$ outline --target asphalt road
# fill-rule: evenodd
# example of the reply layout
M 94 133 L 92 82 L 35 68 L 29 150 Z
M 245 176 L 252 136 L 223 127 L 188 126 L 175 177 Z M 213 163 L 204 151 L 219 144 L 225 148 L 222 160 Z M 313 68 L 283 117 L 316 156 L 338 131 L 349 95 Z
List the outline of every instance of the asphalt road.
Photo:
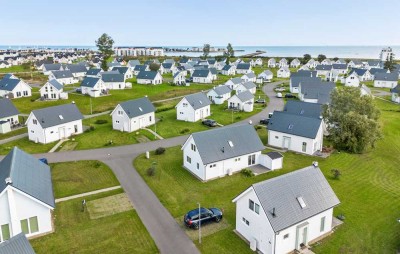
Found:
M 108 148 L 74 151 L 40 154 L 35 155 L 37 158 L 46 157 L 50 163 L 86 160 L 99 160 L 105 163 L 112 169 L 136 210 L 143 223 L 155 242 L 161 253 L 175 254 L 179 253 L 200 253 L 194 244 L 186 234 L 179 226 L 171 215 L 161 203 L 133 166 L 133 161 L 137 156 L 146 152 L 154 150 L 159 147 L 171 147 L 181 145 L 185 142 L 189 135 L 137 144 Z M 284 82 L 276 82 L 265 85 L 263 88 L 264 93 L 269 97 L 270 101 L 267 107 L 261 112 L 249 118 L 234 124 L 239 124 L 248 123 L 250 119 L 256 125 L 260 119 L 267 117 L 269 112 L 276 110 L 282 110 L 284 105 L 283 100 L 276 97 L 273 88 L 278 85 Z

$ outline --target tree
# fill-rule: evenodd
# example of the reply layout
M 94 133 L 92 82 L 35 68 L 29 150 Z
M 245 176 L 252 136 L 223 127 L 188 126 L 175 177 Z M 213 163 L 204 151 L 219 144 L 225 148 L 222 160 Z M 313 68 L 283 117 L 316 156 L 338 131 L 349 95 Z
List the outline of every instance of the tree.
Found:
M 227 51 L 228 57 L 234 57 L 234 50 L 231 44 L 232 43 L 228 43 L 227 47 Z
M 338 57 L 334 57 L 333 60 L 333 61 L 337 62 L 336 61 L 340 59 Z
M 348 151 L 354 153 L 361 153 L 365 151 L 369 148 L 373 148 L 376 142 L 381 136 L 380 126 L 378 122 L 380 112 L 373 103 L 373 98 L 369 96 L 361 96 L 361 92 L 358 88 L 350 87 L 344 87 L 339 89 L 335 89 L 331 94 L 331 104 L 323 106 L 323 117 L 327 124 L 327 128 L 331 139 L 335 148 Z
M 204 44 L 203 50 L 203 54 L 204 58 L 207 58 L 210 52 L 210 44 Z
M 95 41 L 96 45 L 101 53 L 103 57 L 103 59 L 101 65 L 102 68 L 105 72 L 108 68 L 107 63 L 107 59 L 112 56 L 114 52 L 113 49 L 114 40 L 108 35 L 105 33 L 101 35 L 98 40 Z
M 303 64 L 305 64 L 311 59 L 311 55 L 309 54 L 304 54 L 302 61 Z
M 326 56 L 322 54 L 319 54 L 317 58 L 317 59 L 320 63 L 327 58 L 326 57 Z
M 160 67 L 160 65 L 154 62 L 149 65 L 149 69 L 152 71 L 158 71 Z
M 384 68 L 388 70 L 393 71 L 395 68 L 395 64 L 393 60 L 393 56 L 391 54 L 389 57 L 389 54 L 384 64 Z

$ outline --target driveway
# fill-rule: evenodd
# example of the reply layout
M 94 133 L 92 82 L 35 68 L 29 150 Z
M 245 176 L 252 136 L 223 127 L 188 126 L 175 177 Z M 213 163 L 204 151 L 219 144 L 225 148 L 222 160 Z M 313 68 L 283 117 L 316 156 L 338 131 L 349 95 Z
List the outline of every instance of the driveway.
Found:
M 34 155 L 39 158 L 46 157 L 50 163 L 86 160 L 99 160 L 105 163 L 112 169 L 136 210 L 143 223 L 155 242 L 161 253 L 169 253 L 173 254 L 178 253 L 200 253 L 192 241 L 179 226 L 171 215 L 161 203 L 133 166 L 133 161 L 137 156 L 146 152 L 154 150 L 159 147 L 171 147 L 181 145 L 185 142 L 189 135 L 176 137 L 144 143 L 122 146 L 107 148 L 40 154 Z M 250 119 L 253 123 L 258 123 L 260 119 L 267 117 L 268 113 L 277 110 L 282 110 L 284 105 L 283 100 L 276 97 L 273 89 L 277 85 L 284 83 L 280 81 L 268 84 L 263 87 L 263 90 L 270 99 L 268 106 L 259 113 L 236 124 L 248 123 Z

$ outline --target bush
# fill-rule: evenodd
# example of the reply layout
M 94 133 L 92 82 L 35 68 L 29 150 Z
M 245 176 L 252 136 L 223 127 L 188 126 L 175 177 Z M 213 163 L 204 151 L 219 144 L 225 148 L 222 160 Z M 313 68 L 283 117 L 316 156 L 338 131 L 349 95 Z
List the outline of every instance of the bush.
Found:
M 104 124 L 108 123 L 108 120 L 104 119 L 99 119 L 95 121 L 95 124 Z
M 155 152 L 156 155 L 160 155 L 165 153 L 166 149 L 162 147 L 160 147 L 156 149 Z
M 97 168 L 98 168 L 102 165 L 101 164 L 100 162 L 95 162 L 95 163 L 94 167 Z
M 341 175 L 341 172 L 337 169 L 331 169 L 331 173 L 332 173 L 334 179 L 339 179 Z
M 241 171 L 241 172 L 244 176 L 249 177 L 253 177 L 254 175 L 254 173 L 249 169 L 244 169 L 242 170 Z
M 188 128 L 184 128 L 186 129 L 183 129 L 179 132 L 182 134 L 184 134 L 190 132 L 190 129 Z
M 234 119 L 239 120 L 243 117 L 239 116 L 235 116 L 237 117 Z
M 254 130 L 258 130 L 263 128 L 262 127 L 258 125 L 257 125 L 253 127 L 256 129 Z
M 91 125 L 90 124 L 89 128 L 84 131 L 85 132 L 90 132 L 95 130 L 95 127 Z
M 151 167 L 149 168 L 148 168 L 146 172 L 148 176 L 154 176 L 156 172 L 155 173 L 155 168 Z

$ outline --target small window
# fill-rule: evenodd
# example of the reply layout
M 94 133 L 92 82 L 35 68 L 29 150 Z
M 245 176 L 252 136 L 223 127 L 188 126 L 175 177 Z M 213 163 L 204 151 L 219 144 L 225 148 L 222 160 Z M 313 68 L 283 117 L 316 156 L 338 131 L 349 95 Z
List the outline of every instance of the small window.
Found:
M 23 233 L 28 234 L 29 234 L 29 231 L 28 220 L 26 219 L 22 220 L 21 221 L 21 229 Z
M 199 163 L 197 163 L 197 169 L 199 169 Z
M 306 152 L 307 148 L 307 143 L 306 142 L 302 142 L 302 152 Z
M 188 155 L 187 157 L 187 162 L 190 163 L 191 163 L 191 159 Z
M 277 136 L 275 136 L 275 139 L 279 139 L 279 137 Z
M 193 144 L 191 144 L 191 150 L 196 151 L 196 146 Z
M 254 200 L 253 202 L 250 198 L 249 201 L 249 209 L 253 211 L 254 211 L 254 204 L 255 206 Z
M 306 204 L 303 198 L 304 197 L 299 196 L 301 197 L 297 197 L 297 199 L 301 207 L 301 208 L 305 208 L 306 206 Z
M 285 239 L 289 238 L 289 234 L 285 234 L 283 238 L 284 239 Z
M 10 231 L 9 224 L 5 224 L 1 226 L 1 230 L 2 240 L 0 237 L 0 242 L 3 241 L 10 239 Z
M 254 209 L 255 213 L 259 214 L 259 205 L 257 204 L 255 204 L 255 211 Z
M 321 218 L 320 231 L 321 232 L 323 232 L 325 229 L 325 216 Z
M 37 125 L 37 120 L 35 119 L 33 119 L 33 124 Z

